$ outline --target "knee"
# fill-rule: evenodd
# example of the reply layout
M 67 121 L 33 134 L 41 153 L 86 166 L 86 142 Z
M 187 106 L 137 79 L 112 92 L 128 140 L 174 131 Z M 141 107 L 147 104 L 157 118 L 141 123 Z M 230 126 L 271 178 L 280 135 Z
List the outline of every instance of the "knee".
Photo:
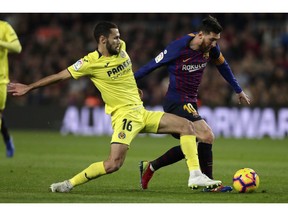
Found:
M 111 161 L 112 160 L 108 160 L 104 162 L 104 164 L 105 170 L 107 174 L 115 172 L 119 170 L 123 164 L 123 163 L 118 160 L 117 162 L 117 160 Z
M 213 144 L 213 143 L 215 139 L 214 133 L 213 133 L 211 129 L 207 129 L 205 132 L 205 135 L 203 139 L 203 142 L 211 144 Z
M 186 124 L 183 124 L 182 129 L 181 127 L 182 134 L 196 135 L 195 134 L 195 130 L 194 126 L 192 122 L 188 120 L 186 120 Z

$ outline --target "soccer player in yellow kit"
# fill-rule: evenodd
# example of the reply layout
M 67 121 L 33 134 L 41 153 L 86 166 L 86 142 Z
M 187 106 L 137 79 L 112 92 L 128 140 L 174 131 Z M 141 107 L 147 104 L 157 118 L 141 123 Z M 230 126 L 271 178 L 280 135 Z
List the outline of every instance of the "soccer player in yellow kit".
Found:
M 110 154 L 107 160 L 93 163 L 85 169 L 68 180 L 61 182 L 52 184 L 50 188 L 52 192 L 68 192 L 74 187 L 82 184 L 106 174 L 109 174 L 119 170 L 124 162 L 130 144 L 139 132 L 150 133 L 176 133 L 180 134 L 180 144 L 186 159 L 187 164 L 190 174 L 188 182 L 188 186 L 194 188 L 200 186 L 211 187 L 215 185 L 221 184 L 221 181 L 210 179 L 200 171 L 196 143 L 196 135 L 194 129 L 193 123 L 181 117 L 175 115 L 157 111 L 149 111 L 145 109 L 139 95 L 137 86 L 132 69 L 132 63 L 126 51 L 126 47 L 124 41 L 120 40 L 120 35 L 119 30 L 116 24 L 104 21 L 97 24 L 94 30 L 94 36 L 98 44 L 97 50 L 87 55 L 59 73 L 45 77 L 29 85 L 14 83 L 9 84 L 8 92 L 11 92 L 15 96 L 23 95 L 31 90 L 70 78 L 77 79 L 84 76 L 88 76 L 101 93 L 105 106 L 106 113 L 111 115 L 112 125 L 114 131 L 111 140 L 111 149 Z
M 6 156 L 9 157 L 13 157 L 14 153 L 14 145 L 9 133 L 3 117 L 3 112 L 5 108 L 6 104 L 7 94 L 7 85 L 9 82 L 9 71 L 8 54 L 9 52 L 20 53 L 22 49 L 22 47 L 20 43 L 17 35 L 12 27 L 8 22 L 0 20 L 0 125 L 1 131 L 6 147 Z

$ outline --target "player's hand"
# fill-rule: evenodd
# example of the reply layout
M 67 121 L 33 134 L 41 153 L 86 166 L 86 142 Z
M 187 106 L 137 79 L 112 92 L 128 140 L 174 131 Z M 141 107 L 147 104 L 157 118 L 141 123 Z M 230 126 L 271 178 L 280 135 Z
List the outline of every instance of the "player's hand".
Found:
M 248 96 L 242 91 L 242 93 L 241 91 L 238 95 L 237 93 L 238 97 L 238 103 L 241 104 L 242 104 L 243 100 L 246 104 L 250 105 L 250 100 Z
M 30 89 L 31 88 L 27 85 L 19 83 L 9 83 L 8 86 L 7 91 L 8 93 L 12 93 L 13 96 L 20 96 L 26 94 Z
M 143 91 L 142 90 L 138 88 L 138 92 L 141 99 L 142 101 L 143 97 Z

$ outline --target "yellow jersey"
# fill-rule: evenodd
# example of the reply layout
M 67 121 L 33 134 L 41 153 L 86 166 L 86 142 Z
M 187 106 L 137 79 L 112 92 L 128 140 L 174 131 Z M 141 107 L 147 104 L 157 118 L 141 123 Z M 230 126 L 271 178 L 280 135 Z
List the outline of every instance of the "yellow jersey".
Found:
M 0 84 L 5 84 L 9 83 L 9 72 L 8 53 L 8 49 L 1 47 L 0 48 Z M 14 30 L 9 23 L 0 20 L 0 40 L 7 42 L 12 42 L 19 39 L 18 38 L 17 35 Z
M 68 70 L 71 74 L 74 79 L 77 79 L 84 76 L 88 76 L 101 93 L 102 98 L 105 103 L 105 113 L 110 114 L 116 110 L 125 107 L 138 106 L 143 105 L 138 92 L 138 88 L 136 83 L 132 69 L 132 64 L 129 56 L 126 51 L 126 46 L 124 41 L 121 41 L 121 45 L 119 54 L 108 57 L 101 55 L 97 50 L 90 53 L 76 62 L 72 65 L 68 67 Z

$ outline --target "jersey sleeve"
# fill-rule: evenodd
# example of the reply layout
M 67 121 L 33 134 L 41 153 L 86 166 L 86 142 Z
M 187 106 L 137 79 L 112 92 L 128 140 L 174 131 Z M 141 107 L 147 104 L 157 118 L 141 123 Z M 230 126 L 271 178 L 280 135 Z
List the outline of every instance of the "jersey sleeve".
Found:
M 8 22 L 2 22 L 1 29 L 4 32 L 3 37 L 3 42 L 4 44 L 0 43 L 2 44 L 4 48 L 8 50 L 8 52 L 19 53 L 21 52 L 22 48 L 22 47 L 19 40 L 17 35 L 15 31 L 12 27 Z
M 7 34 L 5 34 L 6 36 L 6 41 L 8 42 L 12 42 L 19 39 L 18 38 L 18 37 L 15 31 L 10 24 L 6 22 L 6 28 Z
M 88 76 L 90 75 L 89 64 L 89 56 L 86 56 L 80 59 L 72 65 L 67 68 L 71 75 L 74 79 L 79 79 L 79 78 L 84 76 Z
M 172 42 L 163 50 L 163 51 L 145 65 L 138 70 L 134 73 L 135 79 L 138 80 L 142 78 L 150 73 L 157 68 L 158 68 L 177 58 L 180 54 L 180 50 L 187 44 L 182 40 L 176 40 Z
M 216 66 L 218 70 L 224 79 L 229 83 L 236 93 L 238 93 L 242 92 L 242 90 L 235 77 L 228 63 L 221 52 L 220 49 L 219 45 L 217 43 L 216 47 L 212 48 L 210 53 L 212 61 Z

